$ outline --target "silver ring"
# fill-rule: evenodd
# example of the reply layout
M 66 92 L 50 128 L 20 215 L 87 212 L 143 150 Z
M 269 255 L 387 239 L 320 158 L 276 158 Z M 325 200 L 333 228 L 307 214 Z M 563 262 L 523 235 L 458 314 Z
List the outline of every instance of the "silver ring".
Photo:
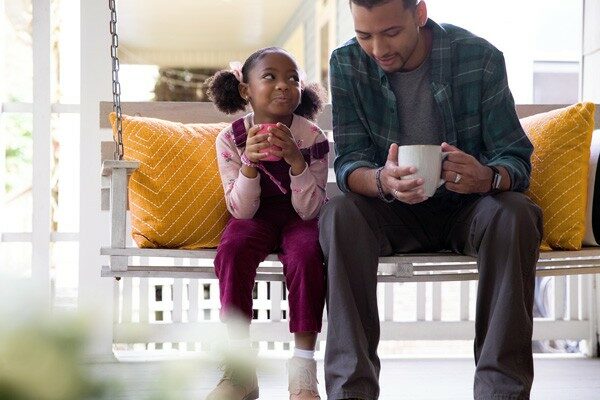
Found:
M 462 177 L 459 173 L 456 173 L 456 176 L 454 180 L 454 183 L 457 184 L 461 181 Z
M 396 189 L 394 189 L 393 194 L 394 197 L 397 198 L 398 198 L 398 190 Z

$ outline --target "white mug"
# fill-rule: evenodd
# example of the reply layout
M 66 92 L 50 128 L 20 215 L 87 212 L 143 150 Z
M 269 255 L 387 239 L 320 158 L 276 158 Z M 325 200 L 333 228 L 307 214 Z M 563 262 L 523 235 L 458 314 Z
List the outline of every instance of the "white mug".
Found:
M 433 196 L 437 188 L 444 184 L 445 180 L 441 178 L 442 164 L 448 153 L 442 153 L 440 145 L 407 145 L 403 146 L 399 146 L 398 153 L 398 166 L 414 167 L 418 170 L 413 174 L 402 177 L 401 179 L 413 179 L 422 178 L 424 181 L 423 188 L 425 196 L 429 197 Z

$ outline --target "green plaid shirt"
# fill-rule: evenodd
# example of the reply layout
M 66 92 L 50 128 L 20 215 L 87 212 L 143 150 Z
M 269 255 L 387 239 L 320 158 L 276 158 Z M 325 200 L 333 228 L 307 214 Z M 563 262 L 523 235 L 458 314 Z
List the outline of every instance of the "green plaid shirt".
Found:
M 522 128 L 516 113 L 513 98 L 508 85 L 503 54 L 488 42 L 461 28 L 447 24 L 439 25 L 430 20 L 426 24 L 433 32 L 430 76 L 432 93 L 441 113 L 445 129 L 444 140 L 476 158 L 483 164 L 502 166 L 506 168 L 511 178 L 511 190 L 522 191 L 528 187 L 531 168 L 530 159 L 533 147 Z M 390 145 L 398 141 L 399 125 L 395 96 L 385 73 L 360 47 L 354 38 L 332 52 L 330 63 L 330 78 L 332 98 L 333 132 L 336 155 L 334 166 L 338 185 L 342 191 L 348 192 L 347 179 L 351 172 L 360 167 L 376 168 L 385 164 Z

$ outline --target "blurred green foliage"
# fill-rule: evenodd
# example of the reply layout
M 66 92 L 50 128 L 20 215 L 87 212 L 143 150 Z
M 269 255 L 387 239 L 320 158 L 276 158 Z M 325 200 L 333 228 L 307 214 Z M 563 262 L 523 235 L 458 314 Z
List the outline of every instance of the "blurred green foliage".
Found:
M 0 331 L 0 400 L 106 400 L 114 398 L 121 388 L 116 383 L 108 381 L 100 381 L 90 374 L 84 360 L 85 331 L 82 325 L 74 320 L 57 318 L 50 320 L 37 320 Z
M 6 148 L 5 152 L 6 162 L 6 175 L 5 190 L 8 195 L 14 190 L 31 183 L 32 179 L 32 119 L 30 115 L 8 114 L 3 122 L 2 134 L 5 135 L 4 139 Z

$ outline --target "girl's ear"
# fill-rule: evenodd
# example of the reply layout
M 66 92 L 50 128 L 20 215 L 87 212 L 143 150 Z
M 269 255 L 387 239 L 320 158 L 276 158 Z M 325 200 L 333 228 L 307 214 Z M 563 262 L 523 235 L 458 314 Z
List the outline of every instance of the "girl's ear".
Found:
M 243 82 L 240 82 L 238 88 L 240 96 L 246 101 L 249 101 L 248 86 L 248 84 Z

